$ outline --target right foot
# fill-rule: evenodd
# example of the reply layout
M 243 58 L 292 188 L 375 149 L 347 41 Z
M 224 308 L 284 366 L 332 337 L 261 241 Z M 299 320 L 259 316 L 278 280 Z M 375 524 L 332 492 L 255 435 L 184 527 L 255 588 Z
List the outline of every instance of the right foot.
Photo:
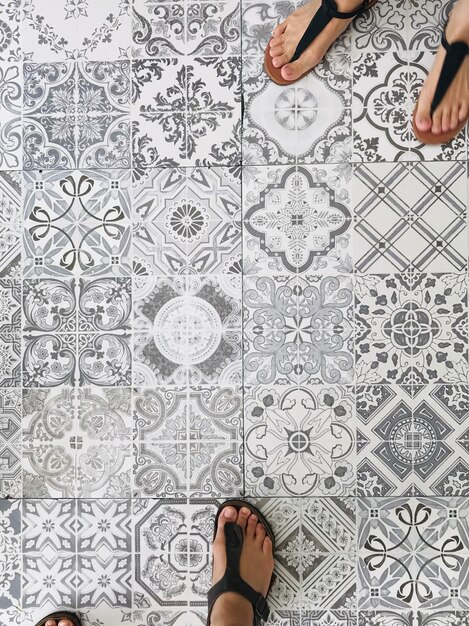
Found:
M 321 0 L 311 0 L 310 2 L 296 10 L 283 22 L 274 29 L 269 51 L 274 67 L 281 68 L 282 79 L 290 81 L 296 80 L 316 66 L 320 62 L 331 45 L 348 26 L 353 19 L 345 19 L 333 18 L 318 35 L 306 50 L 301 54 L 300 58 L 293 62 L 289 62 L 293 56 L 300 40 L 313 17 L 321 6 Z M 337 0 L 338 11 L 345 12 L 352 12 L 362 4 L 362 0 Z
M 73 623 L 68 619 L 63 619 L 58 622 L 55 620 L 48 620 L 45 625 L 46 626 L 73 626 Z
M 242 529 L 244 538 L 240 561 L 240 577 L 256 590 L 266 596 L 268 592 L 272 576 L 274 564 L 272 543 L 263 526 L 247 507 L 240 508 L 239 514 L 234 507 L 226 507 L 220 516 L 216 535 L 212 546 L 213 558 L 213 585 L 223 577 L 226 567 L 226 551 L 224 531 L 225 522 L 236 522 Z M 246 617 L 246 623 L 252 623 L 252 608 L 248 600 L 236 593 L 223 593 L 214 604 L 211 617 L 211 625 L 229 623 L 230 612 L 235 605 L 237 611 Z

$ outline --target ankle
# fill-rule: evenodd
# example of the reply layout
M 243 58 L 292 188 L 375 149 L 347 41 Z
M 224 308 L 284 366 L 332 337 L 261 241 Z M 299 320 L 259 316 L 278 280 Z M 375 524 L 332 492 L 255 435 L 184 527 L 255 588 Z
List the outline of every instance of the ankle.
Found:
M 253 612 L 252 607 L 248 600 L 236 593 L 228 592 L 220 596 L 216 601 L 213 607 L 210 620 L 210 626 L 252 626 L 253 622 Z

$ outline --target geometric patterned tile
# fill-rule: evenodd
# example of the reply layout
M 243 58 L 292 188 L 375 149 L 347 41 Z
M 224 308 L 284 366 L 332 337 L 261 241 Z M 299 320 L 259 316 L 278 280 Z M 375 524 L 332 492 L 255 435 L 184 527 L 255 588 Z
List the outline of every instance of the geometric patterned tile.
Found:
M 25 189 L 24 206 L 24 251 L 25 257 L 24 272 L 26 277 L 49 276 L 86 276 L 97 277 L 105 273 L 124 276 L 130 274 L 130 190 L 131 176 L 129 171 L 117 170 L 89 170 L 69 172 L 45 170 L 25 173 L 24 178 Z
M 452 274 L 426 274 L 410 271 L 394 275 L 357 275 L 355 292 L 356 308 L 355 320 L 356 334 L 357 382 L 377 383 L 384 382 L 406 384 L 413 380 L 415 384 L 423 384 L 443 382 L 452 383 L 466 383 L 468 371 L 467 320 L 467 288 L 464 275 Z
M 358 496 L 421 495 L 462 496 L 468 493 L 469 452 L 467 430 L 463 422 L 469 411 L 468 386 L 440 385 L 414 386 L 410 388 L 386 385 L 357 386 L 357 415 L 362 422 L 357 442 L 358 458 Z
M 332 623 L 338 626 L 357 626 L 357 621 L 356 614 L 353 612 L 345 610 L 320 610 L 316 611 L 302 611 L 302 620 L 301 622 L 302 626 L 325 626 Z
M 97 62 L 80 60 L 76 62 L 61 62 L 41 64 L 31 63 L 24 66 L 24 79 L 25 83 L 23 137 L 24 169 L 120 168 L 130 167 L 130 61 Z M 86 184 L 79 190 L 82 194 Z
M 347 189 L 348 179 L 348 169 L 338 174 L 335 165 L 326 165 L 320 168 L 302 166 L 249 168 L 244 177 L 243 194 L 244 242 L 245 257 L 243 267 L 246 274 L 292 274 L 308 272 L 332 274 L 351 271 L 350 231 L 352 222 L 350 207 L 350 194 Z
M 20 172 L 11 171 L 9 172 L 0 172 L 0 277 L 21 278 L 21 194 L 22 176 Z
M 10 389 L 0 389 L 0 498 L 9 497 L 15 498 L 21 496 L 21 421 L 22 417 L 21 404 L 21 391 Z
M 133 236 L 134 252 L 134 269 L 138 276 L 150 275 L 239 273 L 241 260 L 240 201 L 240 174 L 227 168 L 201 168 L 179 169 L 167 168 L 158 170 L 146 170 L 144 175 L 134 180 L 132 201 L 134 220 Z
M 245 441 L 246 493 L 259 496 L 281 496 L 346 495 L 355 493 L 355 434 L 354 397 L 352 389 L 337 385 L 333 387 L 316 386 L 272 388 L 268 386 L 247 388 L 245 392 Z
M 410 267 L 422 271 L 464 271 L 467 266 L 468 237 L 467 224 L 467 184 L 466 167 L 461 163 L 378 163 L 359 166 L 354 171 L 354 185 L 353 194 L 356 218 L 354 244 L 355 263 L 357 271 L 380 273 L 406 270 Z

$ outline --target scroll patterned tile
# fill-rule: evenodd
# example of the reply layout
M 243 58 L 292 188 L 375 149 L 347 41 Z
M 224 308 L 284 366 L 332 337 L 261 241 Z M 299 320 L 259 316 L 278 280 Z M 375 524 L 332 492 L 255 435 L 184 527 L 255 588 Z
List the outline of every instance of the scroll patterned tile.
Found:
M 75 62 L 35 63 L 24 64 L 24 116 L 23 123 L 24 169 L 71 169 L 75 167 L 102 168 L 121 168 L 130 166 L 130 61 L 77 61 Z
M 88 389 L 70 390 L 64 387 L 46 390 L 37 389 L 25 390 L 23 400 L 23 494 L 26 498 L 63 497 L 94 497 L 113 498 L 130 496 L 131 482 L 131 410 L 129 389 Z
M 135 495 L 139 497 L 218 497 L 239 496 L 243 487 L 241 442 L 242 398 L 240 390 L 213 386 L 187 389 L 136 389 L 134 393 L 135 483 Z
M 353 390 L 344 386 L 270 387 L 266 385 L 245 390 L 245 441 L 246 489 L 248 493 L 259 497 L 280 496 L 295 496 L 305 498 L 320 495 L 354 495 L 356 470 L 355 461 L 355 442 L 354 397 Z
M 352 296 L 353 282 L 350 276 L 308 276 L 293 278 L 284 275 L 264 278 L 245 277 L 244 283 L 245 347 L 244 361 L 245 385 L 261 384 L 316 383 L 353 383 L 354 361 L 349 349 L 353 340 L 352 311 Z
M 21 204 L 22 182 L 22 174 L 17 171 L 0 172 L 0 277 L 17 278 L 21 278 L 21 238 L 22 234 L 21 225 Z
M 187 2 L 162 3 L 155 0 L 135 0 L 133 7 L 133 28 L 132 32 L 134 57 L 149 58 L 175 57 L 186 55 L 209 56 L 238 55 L 240 46 L 240 26 L 239 3 L 235 0 L 200 2 L 193 1 Z
M 123 386 L 131 384 L 131 350 L 130 346 L 131 282 L 129 278 L 103 278 L 95 280 L 81 280 L 33 279 L 23 281 L 24 332 L 23 383 L 25 387 L 57 387 L 61 385 L 75 385 Z
M 15 387 L 20 386 L 21 332 L 21 285 L 19 281 L 8 279 L 0 279 L 0 387 Z

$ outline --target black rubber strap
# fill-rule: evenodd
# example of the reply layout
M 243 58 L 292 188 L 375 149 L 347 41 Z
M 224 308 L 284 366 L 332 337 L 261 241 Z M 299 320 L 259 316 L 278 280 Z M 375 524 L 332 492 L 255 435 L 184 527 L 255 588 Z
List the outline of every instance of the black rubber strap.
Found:
M 256 591 L 240 577 L 239 566 L 243 543 L 243 532 L 239 525 L 234 523 L 229 522 L 224 525 L 227 564 L 225 572 L 221 580 L 216 583 L 209 591 L 207 596 L 209 609 L 207 625 L 210 623 L 210 617 L 213 606 L 218 597 L 227 592 L 234 592 L 244 597 L 252 604 L 254 613 L 254 626 L 258 626 L 262 620 L 267 620 L 270 612 L 266 600 L 262 594 Z
M 344 19 L 351 19 L 366 11 L 369 6 L 369 0 L 364 0 L 358 8 L 351 12 L 339 12 L 335 0 L 322 0 L 321 6 L 313 17 L 298 44 L 294 54 L 290 62 L 296 61 L 318 35 L 333 18 Z
M 457 41 L 449 44 L 443 31 L 442 40 L 442 44 L 446 51 L 446 54 L 431 106 L 431 115 L 441 102 L 462 64 L 465 58 L 469 53 L 469 47 L 467 43 L 463 41 Z

